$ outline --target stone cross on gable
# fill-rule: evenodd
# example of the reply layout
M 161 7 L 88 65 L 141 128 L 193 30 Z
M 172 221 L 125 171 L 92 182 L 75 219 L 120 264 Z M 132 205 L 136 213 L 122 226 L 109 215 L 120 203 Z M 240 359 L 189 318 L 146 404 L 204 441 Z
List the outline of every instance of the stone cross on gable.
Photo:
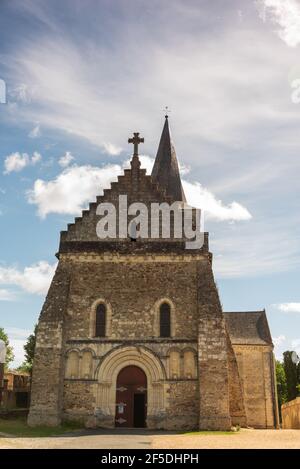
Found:
M 128 139 L 128 143 L 133 143 L 134 147 L 134 151 L 133 156 L 138 156 L 138 146 L 140 143 L 144 143 L 144 138 L 139 137 L 139 133 L 137 132 L 133 133 L 134 136 L 133 137 Z

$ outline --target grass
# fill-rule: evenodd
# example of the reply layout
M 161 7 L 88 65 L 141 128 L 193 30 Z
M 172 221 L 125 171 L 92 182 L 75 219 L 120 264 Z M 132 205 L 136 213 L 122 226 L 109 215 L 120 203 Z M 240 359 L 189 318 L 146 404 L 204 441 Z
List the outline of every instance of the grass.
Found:
M 33 427 L 29 427 L 24 419 L 19 418 L 17 419 L 0 419 L 0 433 L 4 433 L 10 436 L 23 437 L 43 437 L 56 436 L 61 435 L 67 432 L 71 432 L 83 428 L 77 423 L 71 422 L 62 424 L 61 426 L 53 427 L 41 426 Z

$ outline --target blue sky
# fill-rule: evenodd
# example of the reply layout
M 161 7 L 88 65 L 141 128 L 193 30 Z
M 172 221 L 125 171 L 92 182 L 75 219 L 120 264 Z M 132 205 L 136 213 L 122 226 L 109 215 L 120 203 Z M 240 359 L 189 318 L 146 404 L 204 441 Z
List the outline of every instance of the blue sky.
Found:
M 22 346 L 37 320 L 55 265 L 60 231 L 124 169 L 131 153 L 126 140 L 134 131 L 140 131 L 144 138 L 142 164 L 151 170 L 163 124 L 163 107 L 171 108 L 170 123 L 188 200 L 206 211 L 206 229 L 210 231 L 210 246 L 214 256 L 214 269 L 224 310 L 253 310 L 266 308 L 278 356 L 286 349 L 300 350 L 300 296 L 299 289 L 300 255 L 299 193 L 300 147 L 299 129 L 300 115 L 300 0 L 264 0 L 244 2 L 232 0 L 225 1 L 157 0 L 150 2 L 143 0 L 63 0 L 2 0 L 0 4 L 0 79 L 5 81 L 7 89 L 7 104 L 0 104 L 0 212 L 1 234 L 0 269 L 0 325 L 6 329 L 15 348 L 16 364 L 22 361 Z

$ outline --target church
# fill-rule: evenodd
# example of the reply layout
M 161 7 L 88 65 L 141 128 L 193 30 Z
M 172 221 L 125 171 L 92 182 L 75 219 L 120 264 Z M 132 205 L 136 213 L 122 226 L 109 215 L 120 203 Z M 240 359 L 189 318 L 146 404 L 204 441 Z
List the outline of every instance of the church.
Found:
M 117 231 L 114 238 L 99 239 L 96 228 L 100 218 L 97 208 L 101 203 L 118 205 L 121 196 L 127 196 L 128 203 L 142 202 L 147 207 L 154 203 L 186 203 L 176 154 L 169 128 L 169 119 L 166 115 L 152 174 L 148 175 L 141 165 L 138 153 L 139 144 L 144 141 L 136 132 L 129 142 L 135 144 L 130 166 L 100 195 L 61 233 L 58 254 L 58 265 L 39 318 L 32 381 L 31 405 L 28 420 L 29 425 L 45 425 L 54 426 L 66 421 L 77 421 L 90 428 L 129 427 L 172 430 L 228 430 L 233 426 L 261 428 L 278 428 L 278 414 L 272 338 L 265 311 L 223 312 L 212 270 L 213 256 L 209 249 L 209 233 L 204 233 L 204 241 L 198 249 L 187 249 L 184 236 L 180 239 L 174 236 L 139 237 L 138 232 L 121 237 Z

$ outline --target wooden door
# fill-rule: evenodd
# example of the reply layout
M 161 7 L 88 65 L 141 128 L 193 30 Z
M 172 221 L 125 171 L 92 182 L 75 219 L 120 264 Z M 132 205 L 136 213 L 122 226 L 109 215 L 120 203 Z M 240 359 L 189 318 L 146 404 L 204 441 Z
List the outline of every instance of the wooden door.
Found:
M 136 366 L 127 366 L 122 369 L 117 377 L 116 396 L 116 406 L 115 427 L 146 427 L 147 391 L 147 379 L 143 370 Z

